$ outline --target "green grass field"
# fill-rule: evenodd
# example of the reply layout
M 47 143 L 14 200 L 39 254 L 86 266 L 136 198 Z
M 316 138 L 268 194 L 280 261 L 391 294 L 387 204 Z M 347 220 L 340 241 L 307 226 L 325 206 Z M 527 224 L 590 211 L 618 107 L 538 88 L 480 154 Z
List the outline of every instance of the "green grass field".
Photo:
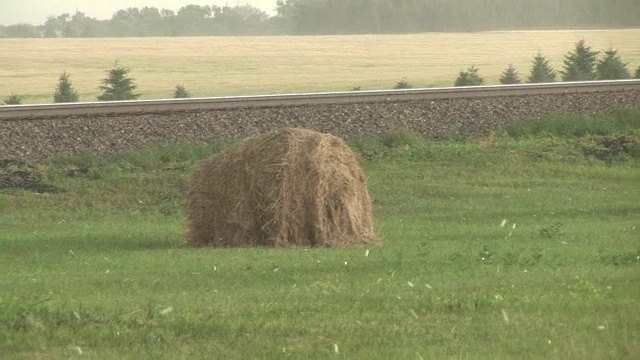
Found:
M 401 129 L 381 136 L 350 139 L 351 145 L 361 156 L 370 182 L 380 246 L 327 249 L 280 248 L 196 249 L 185 246 L 183 205 L 188 167 L 221 148 L 189 145 L 157 147 L 103 159 L 84 156 L 43 162 L 37 167 L 59 191 L 42 195 L 20 190 L 0 190 L 0 358 L 7 359 L 164 359 L 197 358 L 224 359 L 329 359 L 632 359 L 640 357 L 640 269 L 640 113 L 628 112 L 601 119 L 555 119 L 530 128 L 521 124 L 483 139 L 427 142 Z M 598 137 L 565 125 L 583 121 L 588 132 L 635 140 L 625 153 L 602 159 L 585 155 L 585 149 L 598 148 Z M 65 174 L 70 167 L 88 167 L 87 177 L 70 177 Z
M 513 31 L 470 33 L 434 33 L 411 35 L 368 35 L 346 36 L 145 38 L 89 39 L 0 39 L 0 101 L 12 93 L 24 96 L 24 103 L 50 103 L 59 77 L 63 71 L 70 73 L 72 82 L 80 94 L 80 101 L 95 101 L 106 70 L 112 68 L 116 60 L 131 70 L 130 76 L 136 79 L 143 99 L 170 98 L 176 85 L 183 84 L 196 97 L 330 91 L 348 91 L 355 87 L 365 89 L 389 89 L 403 79 L 416 87 L 451 86 L 460 72 L 473 65 L 478 67 L 487 84 L 497 84 L 501 73 L 512 63 L 523 78 L 529 74 L 533 58 L 540 50 L 557 71 L 562 70 L 563 57 L 582 38 L 595 50 L 603 50 L 614 46 L 631 71 L 640 66 L 640 29 L 606 30 Z

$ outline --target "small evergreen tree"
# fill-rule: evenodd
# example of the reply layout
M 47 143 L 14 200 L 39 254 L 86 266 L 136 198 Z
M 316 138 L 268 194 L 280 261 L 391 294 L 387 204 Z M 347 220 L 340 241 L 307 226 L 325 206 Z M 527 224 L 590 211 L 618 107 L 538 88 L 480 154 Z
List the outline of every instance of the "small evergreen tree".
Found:
M 59 79 L 53 99 L 54 103 L 61 103 L 78 102 L 79 98 L 78 94 L 74 89 L 69 78 L 71 76 L 64 71 L 59 77 Z
M 190 98 L 191 96 L 190 92 L 182 85 L 177 85 L 175 89 L 174 90 L 174 98 Z
M 552 67 L 543 55 L 539 52 L 534 58 L 532 68 L 528 78 L 528 83 L 545 83 L 554 82 L 556 77 L 556 73 Z
M 628 79 L 631 77 L 626 65 L 617 54 L 617 50 L 610 48 L 605 51 L 605 55 L 603 59 L 600 60 L 596 66 L 598 80 L 607 80 Z
M 12 93 L 11 95 L 4 100 L 4 103 L 7 105 L 18 105 L 22 104 L 22 97 Z
M 506 68 L 499 80 L 501 84 L 519 84 L 522 82 L 521 81 L 516 70 L 511 63 L 507 69 Z
M 635 73 L 635 77 L 636 79 L 640 79 L 640 66 L 636 69 Z
M 484 84 L 484 80 L 479 74 L 479 69 L 474 66 L 470 66 L 466 71 L 460 71 L 458 78 L 454 81 L 454 86 L 478 86 Z
M 132 78 L 127 77 L 129 69 L 119 66 L 116 61 L 114 68 L 106 71 L 108 76 L 102 80 L 102 84 L 99 88 L 103 91 L 102 95 L 98 96 L 98 100 L 103 101 L 132 100 L 136 99 L 141 95 L 133 92 L 137 87 Z
M 410 89 L 413 87 L 410 83 L 406 81 L 406 78 L 403 78 L 402 80 L 398 82 L 394 85 L 393 89 Z
M 575 49 L 565 55 L 564 64 L 564 70 L 561 72 L 563 81 L 585 81 L 594 80 L 596 77 L 596 68 L 597 56 L 599 52 L 591 50 L 591 47 L 587 45 L 585 40 L 580 40 L 575 45 Z

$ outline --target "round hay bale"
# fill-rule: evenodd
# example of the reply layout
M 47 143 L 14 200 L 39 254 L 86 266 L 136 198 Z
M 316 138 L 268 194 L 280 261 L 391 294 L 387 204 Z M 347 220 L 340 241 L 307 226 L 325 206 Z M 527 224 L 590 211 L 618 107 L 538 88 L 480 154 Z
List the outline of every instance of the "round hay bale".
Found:
M 356 157 L 343 140 L 335 136 L 297 128 L 287 128 L 282 130 L 249 138 L 221 153 L 205 160 L 192 171 L 187 201 L 188 234 L 187 243 L 197 246 L 244 246 L 259 245 L 282 246 L 292 245 L 309 246 L 332 246 L 374 242 L 372 209 L 365 175 Z

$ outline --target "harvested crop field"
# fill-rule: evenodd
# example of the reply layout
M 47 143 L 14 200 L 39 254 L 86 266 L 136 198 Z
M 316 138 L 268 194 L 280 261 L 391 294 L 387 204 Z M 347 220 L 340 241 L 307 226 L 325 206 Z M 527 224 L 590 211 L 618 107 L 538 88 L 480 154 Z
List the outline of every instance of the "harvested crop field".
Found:
M 137 80 L 142 98 L 170 98 L 176 85 L 182 84 L 197 97 L 329 91 L 347 91 L 355 87 L 366 89 L 388 89 L 404 79 L 415 87 L 438 86 L 451 86 L 459 72 L 472 65 L 477 66 L 488 84 L 497 84 L 499 76 L 510 63 L 524 76 L 528 74 L 533 58 L 540 50 L 556 70 L 561 70 L 563 57 L 582 38 L 595 50 L 604 50 L 610 47 L 616 48 L 631 70 L 640 66 L 640 29 L 609 30 L 515 31 L 470 33 L 437 33 L 410 35 L 379 35 L 291 37 L 221 37 L 166 38 L 57 39 L 0 39 L 0 96 L 5 97 L 12 93 L 24 96 L 25 103 L 51 103 L 59 73 L 69 72 L 82 101 L 94 101 L 99 93 L 100 81 L 116 61 L 132 70 L 130 75 Z

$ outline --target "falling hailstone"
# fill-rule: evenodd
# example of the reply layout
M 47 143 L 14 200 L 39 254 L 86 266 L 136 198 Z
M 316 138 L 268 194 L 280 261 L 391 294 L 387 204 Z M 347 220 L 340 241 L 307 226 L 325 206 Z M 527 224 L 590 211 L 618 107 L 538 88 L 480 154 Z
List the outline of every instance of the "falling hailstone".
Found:
M 508 315 L 506 311 L 503 309 L 501 310 L 504 321 L 508 323 L 509 321 Z
M 171 307 L 167 307 L 169 308 L 166 308 L 160 311 L 161 316 L 162 315 L 165 315 L 173 311 L 173 308 Z

